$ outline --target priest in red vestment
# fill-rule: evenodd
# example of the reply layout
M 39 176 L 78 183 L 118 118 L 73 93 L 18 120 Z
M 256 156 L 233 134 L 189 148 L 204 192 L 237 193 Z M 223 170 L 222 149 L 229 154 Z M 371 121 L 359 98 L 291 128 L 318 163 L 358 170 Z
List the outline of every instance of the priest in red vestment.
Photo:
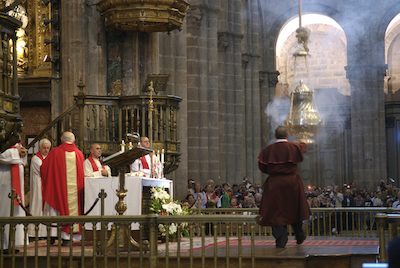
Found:
M 61 139 L 61 145 L 51 150 L 46 158 L 45 158 L 41 167 L 41 173 L 43 185 L 43 195 L 44 209 L 43 214 L 47 216 L 63 215 L 64 216 L 77 216 L 83 214 L 84 177 L 85 178 L 83 165 L 84 159 L 83 154 L 75 145 L 75 135 L 70 132 L 63 132 Z M 70 239 L 70 233 L 72 230 L 74 240 L 79 240 L 81 231 L 79 224 L 71 227 L 68 225 L 63 227 L 62 237 L 65 241 Z M 51 230 L 51 237 L 57 236 L 55 230 Z
M 263 226 L 272 226 L 272 231 L 276 241 L 276 247 L 281 248 L 285 247 L 288 239 L 287 230 L 287 225 L 291 224 L 296 235 L 297 244 L 301 244 L 305 240 L 306 235 L 302 228 L 302 221 L 308 219 L 311 213 L 307 203 L 302 180 L 298 172 L 297 165 L 303 161 L 303 154 L 308 151 L 307 145 L 300 139 L 300 143 L 288 142 L 288 132 L 285 127 L 281 126 L 276 129 L 275 134 L 276 142 L 268 146 L 261 151 L 258 158 L 260 171 L 269 175 L 263 187 L 264 188 L 259 213 L 261 217 L 259 224 Z

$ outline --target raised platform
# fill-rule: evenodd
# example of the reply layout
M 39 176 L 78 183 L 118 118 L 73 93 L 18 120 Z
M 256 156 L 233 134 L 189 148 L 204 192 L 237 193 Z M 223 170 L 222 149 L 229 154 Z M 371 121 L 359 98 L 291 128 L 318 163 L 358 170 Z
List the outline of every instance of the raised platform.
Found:
M 202 247 L 201 238 L 195 238 L 193 242 L 193 252 L 190 251 L 190 241 L 184 237 L 180 245 L 180 250 L 178 254 L 176 242 L 170 242 L 168 246 L 168 254 L 166 254 L 167 246 L 159 241 L 158 248 L 158 267 L 203 267 L 212 267 L 216 262 L 218 267 L 225 266 L 229 261 L 229 267 L 239 267 L 239 263 L 244 267 L 264 267 L 311 268 L 315 267 L 322 268 L 362 267 L 362 263 L 375 263 L 378 256 L 379 248 L 377 239 L 322 237 L 308 237 L 303 245 L 296 245 L 292 236 L 285 248 L 276 248 L 272 237 L 256 237 L 253 255 L 250 237 L 244 237 L 241 241 L 241 251 L 238 246 L 239 242 L 237 237 L 230 237 L 228 248 L 224 237 L 218 237 L 217 244 L 215 248 L 213 237 L 206 237 L 204 247 Z M 81 253 L 82 249 L 80 242 L 73 242 L 73 257 L 69 257 L 70 246 L 63 246 L 61 253 L 61 267 L 68 267 L 71 259 L 74 267 L 82 267 L 82 261 L 85 267 L 94 267 L 95 262 L 97 267 L 104 267 L 104 256 L 93 254 L 93 248 L 90 242 L 86 242 L 83 249 L 84 257 Z M 117 260 L 115 249 L 110 248 L 107 254 L 107 267 L 126 267 L 130 262 L 130 267 L 148 267 L 148 261 L 149 253 L 144 252 L 132 251 L 128 259 L 128 252 L 120 252 Z M 47 255 L 47 241 L 38 241 L 38 267 L 46 267 Z M 26 252 L 28 267 L 35 267 L 28 264 L 35 264 L 35 243 L 30 243 Z M 58 248 L 57 243 L 50 247 L 51 268 L 57 266 L 58 258 Z M 23 248 L 18 248 L 22 251 L 15 255 L 15 267 L 23 267 L 24 259 Z M 12 256 L 5 256 L 3 267 L 11 267 Z M 143 259 L 139 260 L 142 253 Z

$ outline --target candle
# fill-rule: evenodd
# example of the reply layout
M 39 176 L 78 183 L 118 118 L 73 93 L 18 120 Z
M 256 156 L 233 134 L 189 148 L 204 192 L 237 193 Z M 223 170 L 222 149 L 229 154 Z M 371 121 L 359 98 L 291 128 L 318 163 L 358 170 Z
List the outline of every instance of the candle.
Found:
M 160 163 L 161 160 L 160 155 L 160 150 L 157 150 L 157 159 Z
M 166 150 L 162 149 L 161 156 L 161 164 L 164 164 L 164 157 L 165 151 Z
M 121 148 L 121 151 L 124 152 L 125 152 L 125 143 L 123 139 L 121 142 L 121 146 L 120 144 Z
M 133 145 L 132 141 L 130 141 L 128 147 L 130 151 L 133 147 Z

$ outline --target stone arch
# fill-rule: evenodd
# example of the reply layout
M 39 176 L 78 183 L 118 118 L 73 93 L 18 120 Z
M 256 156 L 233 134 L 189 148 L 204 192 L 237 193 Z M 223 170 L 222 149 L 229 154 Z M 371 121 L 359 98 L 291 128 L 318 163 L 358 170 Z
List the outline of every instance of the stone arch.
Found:
M 311 36 L 309 45 L 310 49 L 310 55 L 308 58 L 309 66 L 308 70 L 304 68 L 304 62 L 303 58 L 297 59 L 296 70 L 294 68 L 295 61 L 292 53 L 297 49 L 297 40 L 294 31 L 283 44 L 280 53 L 277 58 L 277 68 L 280 73 L 279 82 L 276 88 L 276 96 L 285 97 L 289 97 L 289 91 L 293 90 L 299 80 L 303 80 L 311 89 L 325 89 L 323 88 L 337 89 L 343 95 L 350 96 L 350 85 L 346 77 L 346 73 L 344 68 L 347 62 L 347 42 L 343 30 L 337 28 L 326 24 L 312 24 L 307 26 L 311 31 Z M 309 76 L 311 81 L 307 81 Z
M 382 16 L 382 19 L 378 27 L 377 34 L 377 40 L 384 40 L 385 38 L 386 30 L 388 26 L 395 16 L 397 16 L 400 12 L 400 2 L 398 2 L 390 7 L 386 13 Z
M 276 53 L 275 48 L 276 50 L 276 43 L 281 29 L 285 23 L 293 18 L 293 17 L 298 16 L 298 10 L 297 6 L 287 10 L 272 23 L 271 27 L 264 27 L 269 30 L 265 36 L 273 37 L 266 40 L 266 45 L 267 51 L 272 52 L 267 55 L 267 60 L 266 60 L 269 64 L 270 69 L 276 69 L 275 57 Z M 338 22 L 341 27 L 343 28 L 340 22 L 341 22 L 343 17 L 341 13 L 337 10 L 329 6 L 321 4 L 305 4 L 302 9 L 308 12 L 303 14 L 315 13 L 327 16 Z
M 384 80 L 384 92 L 387 94 L 392 94 L 400 89 L 400 69 L 395 66 L 394 62 L 399 59 L 398 53 L 396 53 L 400 46 L 400 23 L 393 28 L 390 32 L 386 32 L 388 27 L 390 23 L 396 16 L 400 14 L 400 3 L 397 3 L 390 8 L 384 15 L 378 28 L 377 37 L 379 41 L 379 38 L 384 38 L 384 48 L 385 62 L 387 65 L 387 75 Z
M 392 94 L 396 92 L 400 89 L 400 67 L 396 66 L 400 59 L 400 54 L 399 50 L 400 46 L 400 24 L 396 28 L 397 34 L 388 43 L 388 48 L 385 54 L 388 66 L 387 73 L 387 79 L 385 80 L 385 84 L 384 88 L 386 93 L 390 93 Z

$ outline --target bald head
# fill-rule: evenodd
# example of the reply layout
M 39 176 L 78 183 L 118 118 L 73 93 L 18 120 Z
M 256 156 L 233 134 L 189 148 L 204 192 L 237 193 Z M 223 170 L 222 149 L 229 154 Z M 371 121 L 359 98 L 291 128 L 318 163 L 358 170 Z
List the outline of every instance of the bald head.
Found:
M 67 131 L 63 133 L 61 137 L 61 142 L 63 143 L 67 142 L 68 143 L 74 143 L 75 141 L 75 135 L 71 132 Z
M 144 136 L 141 137 L 141 141 L 140 145 L 145 148 L 150 148 L 150 141 L 148 137 Z
M 287 128 L 283 126 L 279 126 L 279 128 L 278 126 L 275 132 L 275 135 L 276 139 L 286 139 L 288 136 L 288 132 Z
M 99 144 L 95 143 L 96 144 L 92 144 L 90 148 L 90 152 L 92 156 L 92 157 L 99 158 L 100 158 L 100 157 L 102 153 L 101 148 Z

